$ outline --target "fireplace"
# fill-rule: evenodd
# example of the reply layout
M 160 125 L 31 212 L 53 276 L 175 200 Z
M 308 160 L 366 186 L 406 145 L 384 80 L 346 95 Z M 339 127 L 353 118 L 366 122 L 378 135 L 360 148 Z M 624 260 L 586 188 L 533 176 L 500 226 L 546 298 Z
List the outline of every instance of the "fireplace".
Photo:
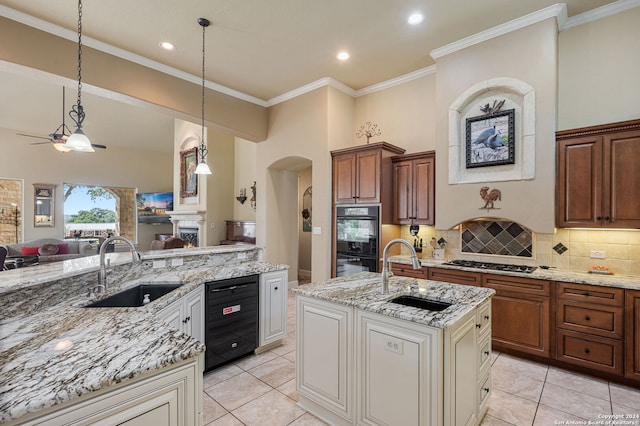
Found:
M 186 248 L 199 247 L 198 240 L 198 228 L 186 227 L 178 227 L 178 236 L 185 241 L 184 247 Z
M 170 216 L 170 219 L 173 224 L 173 234 L 185 240 L 185 247 L 198 247 L 206 245 L 206 211 L 169 211 L 167 212 Z

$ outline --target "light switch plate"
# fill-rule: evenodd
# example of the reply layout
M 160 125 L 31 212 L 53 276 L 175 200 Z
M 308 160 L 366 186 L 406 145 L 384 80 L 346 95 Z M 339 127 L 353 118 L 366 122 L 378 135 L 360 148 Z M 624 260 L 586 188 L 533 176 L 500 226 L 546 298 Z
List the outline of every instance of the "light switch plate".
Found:
M 605 259 L 605 251 L 591 250 L 590 255 L 591 258 L 604 259 Z
M 313 227 L 313 234 L 317 235 L 321 235 L 321 227 Z
M 238 254 L 238 259 L 245 259 L 247 258 L 247 254 L 245 252 L 241 252 L 239 253 Z

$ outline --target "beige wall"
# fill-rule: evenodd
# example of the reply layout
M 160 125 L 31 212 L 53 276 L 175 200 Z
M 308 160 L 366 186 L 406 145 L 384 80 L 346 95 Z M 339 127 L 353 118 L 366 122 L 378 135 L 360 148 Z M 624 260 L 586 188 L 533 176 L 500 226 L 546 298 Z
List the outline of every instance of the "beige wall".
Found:
M 437 61 L 436 166 L 436 229 L 447 229 L 467 220 L 485 215 L 506 218 L 522 224 L 537 232 L 552 232 L 554 228 L 554 184 L 555 144 L 554 137 L 556 110 L 557 26 L 554 18 L 542 22 L 442 57 Z M 449 151 L 449 107 L 466 90 L 480 82 L 503 76 L 520 79 L 534 88 L 536 101 L 535 114 L 535 178 L 530 180 L 452 185 L 448 183 Z M 502 190 L 502 200 L 499 210 L 488 212 L 479 209 L 484 203 L 479 194 L 480 188 L 485 185 Z
M 298 175 L 298 249 L 298 271 L 308 277 L 312 269 L 312 265 L 311 261 L 312 257 L 312 232 L 303 232 L 303 220 L 301 214 L 303 208 L 303 195 L 307 188 L 312 186 L 312 168 L 310 167 L 300 171 Z M 314 209 L 313 204 L 311 204 L 311 219 L 313 225 L 313 215 Z
M 639 76 L 640 64 L 640 6 L 587 24 L 569 29 L 560 33 L 559 42 L 559 69 L 558 130 L 568 129 L 640 118 L 640 80 Z
M 79 184 L 137 188 L 141 192 L 160 192 L 172 189 L 172 159 L 170 154 L 138 150 L 112 146 L 105 150 L 99 150 L 91 154 L 74 152 L 62 153 L 47 145 L 32 145 L 16 135 L 14 130 L 0 129 L 0 152 L 6 153 L 0 156 L 0 174 L 6 178 L 24 179 L 24 201 L 23 210 L 24 242 L 41 238 L 62 238 L 64 233 L 63 208 L 63 183 L 75 183 Z M 33 223 L 33 183 L 57 184 L 55 195 L 55 228 L 34 228 Z M 138 242 L 141 250 L 147 250 L 155 233 L 172 232 L 169 225 L 162 226 L 140 225 L 138 229 Z
M 355 99 L 355 110 L 352 145 L 356 145 L 366 143 L 365 138 L 357 139 L 355 134 L 359 128 L 367 122 L 377 123 L 383 133 L 379 136 L 371 139 L 371 141 L 384 141 L 405 149 L 406 153 L 410 153 L 433 150 L 436 148 L 436 91 L 436 75 L 433 73 L 412 81 L 381 91 L 362 96 Z
M 250 200 L 252 196 L 251 186 L 257 181 L 256 176 L 256 158 L 257 144 L 240 138 L 236 138 L 234 146 L 234 210 L 233 217 L 228 219 L 241 220 L 256 220 L 256 212 L 251 206 Z M 240 189 L 246 189 L 246 194 L 247 200 L 242 204 L 235 199 L 235 196 L 239 196 Z

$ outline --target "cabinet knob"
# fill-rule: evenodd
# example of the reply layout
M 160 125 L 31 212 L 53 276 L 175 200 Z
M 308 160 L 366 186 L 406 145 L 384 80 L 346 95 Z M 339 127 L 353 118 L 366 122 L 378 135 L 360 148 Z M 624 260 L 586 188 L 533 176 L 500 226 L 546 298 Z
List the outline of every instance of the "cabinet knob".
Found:
M 590 295 L 588 291 L 585 291 L 583 294 L 583 295 L 588 297 Z
M 190 321 L 190 316 L 189 316 L 185 318 L 182 322 L 186 324 L 186 323 Z
M 486 387 L 482 389 L 487 393 L 490 391 L 490 388 Z
M 488 356 L 490 353 L 489 351 L 484 351 L 484 354 Z
M 584 351 L 585 354 L 589 354 L 590 352 L 589 348 L 585 348 Z
M 599 221 L 603 219 L 602 218 L 601 216 L 597 216 L 596 219 L 597 220 Z
M 590 320 L 590 316 L 588 315 L 586 315 L 585 318 L 586 321 L 589 321 Z
M 490 318 L 490 316 L 489 315 L 485 315 L 484 318 L 485 320 L 489 320 Z
M 604 219 L 606 220 L 604 221 L 609 221 L 610 219 L 609 215 L 608 217 L 607 215 Z
M 278 289 L 278 287 L 275 287 L 274 290 L 277 291 Z

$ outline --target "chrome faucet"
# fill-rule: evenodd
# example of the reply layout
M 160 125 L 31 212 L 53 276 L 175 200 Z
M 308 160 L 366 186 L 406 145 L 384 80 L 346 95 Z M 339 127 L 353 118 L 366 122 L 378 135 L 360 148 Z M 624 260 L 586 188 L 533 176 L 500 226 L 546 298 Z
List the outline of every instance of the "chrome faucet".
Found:
M 132 261 L 135 263 L 139 263 L 141 259 L 140 255 L 135 248 L 134 244 L 128 239 L 122 236 L 112 236 L 104 240 L 104 241 L 100 247 L 99 253 L 100 259 L 100 265 L 98 281 L 99 286 L 97 287 L 102 287 L 102 291 L 107 291 L 107 268 L 105 265 L 105 254 L 107 247 L 109 243 L 114 241 L 119 240 L 123 242 L 130 248 L 132 255 Z
M 390 241 L 385 247 L 383 251 L 382 272 L 382 294 L 388 294 L 389 290 L 388 287 L 389 277 L 393 275 L 389 268 L 389 263 L 387 257 L 388 251 L 391 246 L 397 243 L 403 244 L 410 249 L 411 255 L 412 265 L 413 269 L 421 269 L 421 264 L 418 258 L 415 250 L 411 244 L 405 240 L 400 238 L 398 238 Z

